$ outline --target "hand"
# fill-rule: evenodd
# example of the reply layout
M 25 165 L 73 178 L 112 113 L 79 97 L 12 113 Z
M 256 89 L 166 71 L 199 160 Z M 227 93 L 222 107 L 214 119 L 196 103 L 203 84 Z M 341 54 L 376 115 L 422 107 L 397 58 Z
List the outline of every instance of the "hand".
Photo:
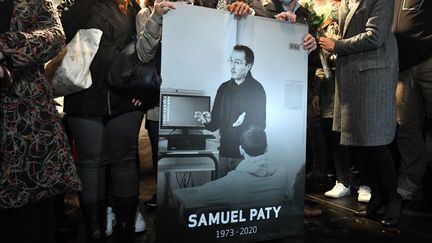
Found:
M 332 52 L 334 49 L 335 45 L 335 41 L 332 39 L 325 37 L 320 37 L 319 39 L 319 43 L 320 47 L 330 52 Z
M 247 3 L 239 1 L 236 1 L 232 3 L 227 5 L 227 10 L 233 14 L 237 17 L 241 17 L 249 15 L 251 13 L 251 9 Z
M 320 110 L 320 106 L 319 104 L 320 100 L 319 96 L 316 95 L 312 97 L 312 102 L 311 100 L 312 108 L 315 110 L 313 111 L 318 111 Z
M 287 12 L 283 12 L 279 14 L 275 15 L 275 18 L 278 20 L 288 21 L 292 23 L 296 22 L 296 17 L 297 17 L 294 13 L 290 11 L 285 11 Z
M 309 54 L 317 48 L 317 46 L 316 39 L 309 33 L 305 36 L 303 44 L 303 48 L 308 51 L 306 52 Z
M 203 112 L 199 111 L 195 111 L 194 118 L 196 118 L 198 122 L 202 123 L 203 124 L 207 124 L 211 122 L 211 116 L 210 112 L 205 111 Z
M 232 126 L 234 127 L 237 127 L 241 125 L 242 125 L 243 122 L 246 114 L 244 111 L 238 118 L 235 123 L 234 122 Z
M 174 9 L 175 9 L 175 5 L 173 2 L 162 0 L 156 0 L 154 3 L 153 13 L 157 15 L 157 16 L 161 16 L 167 13 L 169 10 Z
M 133 98 L 132 100 L 132 104 L 135 106 L 141 106 L 142 105 L 142 101 L 136 98 Z

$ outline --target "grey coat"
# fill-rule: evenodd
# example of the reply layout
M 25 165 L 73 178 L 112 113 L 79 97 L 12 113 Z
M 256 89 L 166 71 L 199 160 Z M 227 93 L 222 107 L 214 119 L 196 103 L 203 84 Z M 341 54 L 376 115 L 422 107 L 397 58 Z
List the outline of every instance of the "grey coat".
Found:
M 375 146 L 389 144 L 394 138 L 396 126 L 396 105 L 395 96 L 398 68 L 397 45 L 396 40 L 391 31 L 391 27 L 394 2 L 387 0 L 358 0 L 350 11 L 343 0 L 339 12 L 339 20 L 342 39 L 336 41 L 334 51 L 337 55 L 335 106 L 333 129 L 341 132 L 341 144 L 356 146 Z

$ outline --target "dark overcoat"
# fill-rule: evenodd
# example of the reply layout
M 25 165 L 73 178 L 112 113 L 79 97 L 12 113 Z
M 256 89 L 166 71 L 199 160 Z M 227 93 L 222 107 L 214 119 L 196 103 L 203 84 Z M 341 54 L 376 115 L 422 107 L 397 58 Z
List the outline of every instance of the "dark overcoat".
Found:
M 396 40 L 391 30 L 394 1 L 384 0 L 359 0 L 350 8 L 342 2 L 339 12 L 339 20 L 342 39 L 335 42 L 334 52 L 338 55 L 336 69 L 336 86 L 334 120 L 333 128 L 341 133 L 341 144 L 356 146 L 376 146 L 389 144 L 394 138 L 396 126 L 396 104 L 395 97 L 398 69 L 398 52 Z

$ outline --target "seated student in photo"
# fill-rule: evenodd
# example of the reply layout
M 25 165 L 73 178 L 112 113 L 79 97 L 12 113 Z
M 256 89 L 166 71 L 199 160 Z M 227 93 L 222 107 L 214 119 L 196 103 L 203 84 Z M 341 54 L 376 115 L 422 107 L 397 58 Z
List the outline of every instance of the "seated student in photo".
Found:
M 184 208 L 192 208 L 214 206 L 234 206 L 251 207 L 264 204 L 269 205 L 280 202 L 286 198 L 286 191 L 288 191 L 288 173 L 281 167 L 277 167 L 265 157 L 265 153 L 267 149 L 267 141 L 265 131 L 261 128 L 251 126 L 242 133 L 240 137 L 240 150 L 244 158 L 235 169 L 229 172 L 226 176 L 210 182 L 198 187 L 184 188 L 178 189 L 173 192 L 175 198 Z

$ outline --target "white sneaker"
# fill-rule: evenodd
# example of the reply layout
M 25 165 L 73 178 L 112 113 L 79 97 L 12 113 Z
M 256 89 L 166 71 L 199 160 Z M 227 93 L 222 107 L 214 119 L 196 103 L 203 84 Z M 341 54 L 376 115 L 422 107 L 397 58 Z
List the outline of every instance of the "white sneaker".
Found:
M 113 227 L 115 226 L 116 222 L 116 217 L 112 209 L 112 207 L 107 207 L 107 213 L 106 232 L 106 236 L 110 236 L 113 232 Z
M 367 186 L 360 186 L 358 190 L 358 202 L 363 202 L 368 203 L 371 197 L 371 189 Z
M 340 183 L 336 180 L 335 186 L 329 191 L 325 192 L 325 196 L 332 198 L 336 198 L 335 199 L 346 196 L 350 196 L 350 188 L 345 187 L 342 183 Z
M 141 214 L 139 210 L 138 209 L 136 213 L 135 224 L 135 232 L 143 232 L 146 228 L 146 227 L 144 219 Z

